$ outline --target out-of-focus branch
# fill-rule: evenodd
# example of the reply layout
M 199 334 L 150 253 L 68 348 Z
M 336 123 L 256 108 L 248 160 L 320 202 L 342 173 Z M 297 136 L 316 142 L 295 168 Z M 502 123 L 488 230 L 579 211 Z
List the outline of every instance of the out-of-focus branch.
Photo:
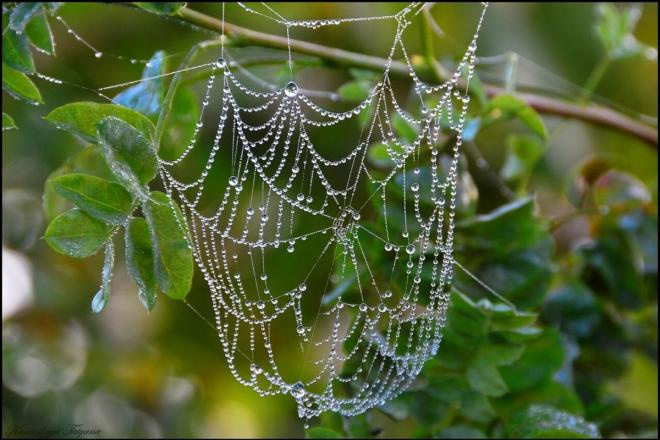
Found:
M 657 150 L 658 140 L 657 129 L 607 107 L 591 104 L 579 104 L 532 93 L 514 93 L 517 97 L 523 100 L 538 112 L 572 118 L 600 125 L 626 133 L 642 140 Z M 287 49 L 289 43 L 291 50 L 298 53 L 316 56 L 333 65 L 348 67 L 359 67 L 383 72 L 387 65 L 387 59 L 357 53 L 299 40 L 292 39 L 288 40 L 284 37 L 256 31 L 225 22 L 224 27 L 225 35 L 230 38 L 233 46 L 258 46 L 281 49 Z M 184 6 L 178 13 L 180 19 L 203 28 L 218 32 L 222 29 L 222 21 Z M 393 77 L 409 78 L 408 66 L 404 63 L 392 60 L 389 71 Z M 502 87 L 484 84 L 485 93 L 490 96 L 498 95 L 506 92 Z M 424 74 L 435 77 L 443 72 L 425 65 L 415 66 L 421 68 L 420 76 Z

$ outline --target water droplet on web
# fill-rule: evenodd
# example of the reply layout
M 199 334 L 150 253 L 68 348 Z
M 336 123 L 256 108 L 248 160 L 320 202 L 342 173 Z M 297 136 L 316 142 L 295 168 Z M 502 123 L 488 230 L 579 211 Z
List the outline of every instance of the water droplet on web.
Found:
M 410 255 L 414 254 L 416 249 L 414 244 L 410 244 L 406 246 L 406 253 Z
M 235 176 L 231 176 L 229 180 L 229 184 L 232 186 L 236 186 L 238 183 L 238 178 Z
M 215 67 L 219 69 L 224 69 L 226 65 L 226 62 L 224 58 L 223 57 L 219 57 L 216 61 L 215 63 Z
M 95 52 L 94 56 L 97 58 L 101 58 L 103 55 L 103 53 L 99 51 Z
M 285 86 L 285 92 L 286 96 L 290 97 L 294 97 L 297 96 L 299 90 L 297 85 L 295 82 L 291 81 Z
M 302 398 L 305 394 L 305 390 L 304 385 L 300 382 L 296 382 L 291 388 L 291 393 L 294 398 L 298 399 Z

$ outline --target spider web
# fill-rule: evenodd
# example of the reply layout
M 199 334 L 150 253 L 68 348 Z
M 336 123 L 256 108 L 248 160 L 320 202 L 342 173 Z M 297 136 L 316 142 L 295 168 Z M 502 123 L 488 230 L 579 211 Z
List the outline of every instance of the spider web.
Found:
M 414 2 L 393 16 L 342 19 L 288 21 L 267 5 L 264 13 L 239 3 L 245 11 L 273 20 L 289 29 L 297 26 L 315 29 L 358 21 L 392 20 L 397 25 L 384 72 L 362 103 L 340 112 L 325 108 L 295 82 L 292 68 L 290 82 L 283 88 L 255 90 L 245 84 L 252 79 L 245 69 L 235 68 L 225 51 L 212 67 L 195 133 L 189 145 L 174 160 L 159 159 L 159 172 L 169 195 L 179 201 L 196 262 L 209 287 L 217 329 L 230 371 L 236 380 L 263 395 L 290 394 L 296 401 L 300 418 L 308 419 L 328 410 L 351 416 L 385 403 L 410 387 L 426 361 L 437 352 L 442 336 L 453 273 L 453 233 L 462 131 L 470 98 L 460 81 L 468 85 L 474 70 L 478 33 L 488 4 L 484 4 L 474 36 L 450 79 L 441 85 L 425 85 L 415 73 L 401 36 L 425 5 Z M 418 117 L 404 111 L 390 78 L 390 66 L 396 56 L 405 59 L 420 105 Z M 207 112 L 218 113 L 212 145 L 204 145 L 198 139 Z M 277 348 L 294 343 L 301 346 L 300 360 L 282 359 Z M 328 149 L 327 134 L 333 127 L 354 136 L 350 143 L 342 139 Z M 414 138 L 405 139 L 397 132 L 395 117 L 416 128 Z M 374 167 L 366 160 L 368 150 L 376 145 L 382 153 L 382 166 Z M 206 186 L 209 175 L 223 176 L 224 186 Z M 369 220 L 377 214 L 383 221 Z M 378 260 L 388 260 L 387 269 Z

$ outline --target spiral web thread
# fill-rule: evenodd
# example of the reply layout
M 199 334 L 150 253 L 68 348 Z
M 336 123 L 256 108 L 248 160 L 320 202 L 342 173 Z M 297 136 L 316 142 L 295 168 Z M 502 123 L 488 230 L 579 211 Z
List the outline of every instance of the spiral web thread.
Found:
M 402 41 L 403 33 L 426 4 L 414 2 L 393 16 L 356 19 L 288 21 L 268 7 L 276 17 L 239 5 L 246 10 L 286 25 L 314 28 L 359 20 L 395 20 L 396 32 L 382 77 L 361 104 L 344 112 L 329 111 L 313 101 L 293 80 L 284 87 L 256 92 L 244 84 L 224 51 L 212 68 L 195 134 L 186 149 L 174 160 L 159 159 L 159 172 L 169 195 L 179 202 L 195 260 L 209 287 L 218 332 L 230 371 L 237 381 L 264 396 L 289 393 L 297 402 L 299 417 L 308 419 L 328 410 L 351 416 L 385 403 L 407 389 L 416 378 L 425 362 L 438 351 L 445 322 L 453 271 L 452 250 L 460 148 L 469 95 L 457 86 L 462 78 L 468 86 L 474 69 L 478 35 L 487 6 L 485 2 L 473 37 L 449 81 L 439 85 L 426 85 L 417 77 Z M 390 81 L 389 68 L 396 54 L 402 54 L 414 83 L 414 98 L 421 100 L 419 119 L 402 110 Z M 321 139 L 328 127 L 354 123 L 360 117 L 367 121 L 352 149 L 337 147 L 342 153 L 317 150 L 315 139 Z M 219 98 L 217 127 L 212 145 L 207 150 L 196 140 L 213 97 Z M 278 358 L 278 344 L 300 344 L 301 358 L 298 375 L 279 366 L 280 362 L 295 370 L 290 360 Z M 371 170 L 365 158 L 370 145 L 380 144 L 386 153 L 386 169 Z M 407 142 L 395 135 L 394 114 L 420 129 L 415 139 Z M 363 219 L 364 209 L 376 200 L 384 221 L 379 231 Z M 206 177 L 220 169 L 227 178 L 224 188 L 205 188 Z M 184 183 L 177 173 L 190 174 L 201 154 L 207 159 L 197 179 Z M 374 246 L 383 258 L 391 259 L 391 269 L 387 272 L 372 265 Z M 291 259 L 299 248 L 319 256 L 304 263 Z M 354 286 L 353 297 L 335 294 L 330 284 Z M 285 284 L 271 285 L 269 274 L 286 271 Z M 220 148 L 231 149 L 228 161 L 215 161 Z M 403 219 L 388 213 L 388 205 L 397 204 Z M 420 171 L 420 161 L 430 156 L 430 167 Z M 322 190 L 322 198 L 312 196 Z

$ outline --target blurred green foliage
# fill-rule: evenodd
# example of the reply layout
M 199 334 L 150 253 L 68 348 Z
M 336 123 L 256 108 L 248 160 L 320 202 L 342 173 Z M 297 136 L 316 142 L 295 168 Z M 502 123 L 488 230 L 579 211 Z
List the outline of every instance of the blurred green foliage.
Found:
M 183 298 L 192 287 L 190 300 L 208 312 L 207 291 L 199 277 L 192 283 L 192 255 L 181 251 L 182 232 L 167 195 L 146 186 L 155 178 L 155 144 L 163 158 L 175 157 L 191 138 L 199 110 L 194 82 L 180 76 L 136 83 L 114 97 L 124 107 L 96 103 L 59 85 L 36 88 L 32 73 L 53 55 L 61 36 L 50 33 L 60 3 L 3 4 L 3 90 L 13 98 L 33 104 L 47 102 L 47 122 L 71 134 L 53 133 L 26 103 L 3 103 L 3 172 L 13 165 L 13 173 L 3 173 L 3 275 L 7 258 L 24 268 L 26 256 L 33 265 L 34 305 L 3 321 L 3 433 L 36 420 L 54 428 L 73 423 L 96 424 L 105 436 L 302 435 L 291 401 L 257 397 L 240 389 L 227 372 L 214 334 L 184 307 L 164 300 L 154 308 L 157 288 L 174 298 Z M 515 96 L 507 94 L 488 99 L 480 93 L 466 123 L 455 242 L 457 262 L 471 273 L 456 268 L 452 301 L 440 349 L 411 389 L 387 404 L 350 419 L 327 413 L 304 434 L 309 438 L 431 437 L 436 438 L 536 438 L 657 437 L 657 169 L 657 154 L 629 139 L 596 132 L 579 136 L 562 136 L 563 127 L 551 118 L 544 118 Z M 610 85 L 606 73 L 613 60 L 653 58 L 655 49 L 635 35 L 643 16 L 641 6 L 599 4 L 579 24 L 594 31 L 591 60 L 606 59 L 607 63 L 579 63 L 586 100 L 601 84 Z M 358 102 L 378 78 L 372 72 L 352 69 L 328 80 L 342 100 Z M 156 43 L 142 72 L 129 72 L 147 78 L 174 70 L 167 54 L 177 51 Z M 109 286 L 115 252 L 112 237 L 123 224 L 128 276 L 120 271 L 112 300 Z M 69 256 L 87 257 L 105 248 L 105 258 L 75 263 L 34 242 L 41 233 L 54 250 Z M 182 3 L 134 3 L 155 14 L 175 15 Z M 377 169 L 387 166 L 383 144 L 370 146 L 368 161 Z M 416 130 L 401 118 L 392 119 L 399 138 L 414 139 Z M 76 10 L 81 23 L 106 7 L 85 5 Z M 323 301 L 351 294 L 349 282 L 338 285 Z M 545 8 L 555 14 L 567 5 L 524 6 L 531 16 Z M 118 83 L 112 72 L 103 75 L 87 57 L 85 71 Z M 67 50 L 58 49 L 59 72 L 70 72 Z M 373 247 L 374 265 L 388 268 L 392 262 Z M 657 37 L 657 8 L 644 29 Z M 44 162 L 29 177 L 15 171 L 30 168 L 36 157 Z M 650 87 L 640 76 L 625 81 L 626 87 Z M 388 221 L 401 221 L 402 213 L 388 205 Z M 146 33 L 130 33 L 143 53 Z M 140 302 L 150 313 L 148 321 L 135 313 Z M 97 317 L 84 317 L 91 300 L 93 311 L 107 310 Z M 317 68 L 314 61 L 298 65 L 300 72 Z M 196 41 L 188 35 L 180 45 L 186 50 Z M 43 214 L 34 193 L 43 189 Z M 384 218 L 375 217 L 373 227 L 383 229 Z M 575 142 L 591 143 L 574 154 Z M 102 266 L 101 288 L 92 300 L 91 289 L 97 289 Z M 285 78 L 278 69 L 271 73 L 277 82 Z M 374 212 L 382 212 L 379 200 L 372 199 Z M 135 49 L 116 42 L 115 51 Z M 136 289 L 139 302 L 126 299 Z M 502 297 L 491 296 L 482 282 Z M 316 5 L 320 14 L 335 12 Z M 452 25 L 441 20 L 447 34 Z

